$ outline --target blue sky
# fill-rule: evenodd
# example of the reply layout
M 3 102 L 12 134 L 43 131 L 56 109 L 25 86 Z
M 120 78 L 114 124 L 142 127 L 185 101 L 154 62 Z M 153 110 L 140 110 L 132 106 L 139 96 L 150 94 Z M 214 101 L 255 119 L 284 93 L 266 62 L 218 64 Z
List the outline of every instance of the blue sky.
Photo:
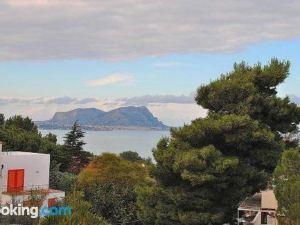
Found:
M 0 62 L 1 86 L 0 92 L 1 96 L 20 97 L 40 97 L 59 96 L 88 97 L 131 97 L 149 94 L 150 95 L 187 95 L 196 90 L 199 85 L 207 83 L 211 80 L 216 79 L 220 74 L 231 70 L 234 62 L 239 62 L 243 60 L 251 64 L 258 62 L 266 63 L 273 57 L 278 57 L 279 59 L 290 60 L 292 64 L 290 76 L 280 88 L 279 91 L 281 95 L 285 95 L 289 94 L 300 95 L 300 59 L 299 55 L 300 49 L 300 38 L 286 41 L 272 41 L 254 44 L 248 46 L 241 50 L 234 53 L 226 53 L 220 54 L 216 53 L 202 54 L 182 54 L 154 57 L 147 57 L 140 59 L 124 60 L 115 62 L 111 62 L 102 60 L 51 60 Z M 118 74 L 132 77 L 130 82 L 118 82 L 101 86 L 89 86 L 87 81 L 102 79 L 112 74 Z
M 272 57 L 291 61 L 290 77 L 278 88 L 280 96 L 291 95 L 300 96 L 300 18 L 300 2 L 295 0 L 282 1 L 276 0 L 228 1 L 194 0 L 177 0 L 155 1 L 125 0 L 96 1 L 91 0 L 2 0 L 0 4 L 0 91 L 0 111 L 7 116 L 18 114 L 27 115 L 36 120 L 50 119 L 56 111 L 65 111 L 77 108 L 96 107 L 106 111 L 119 107 L 130 105 L 145 105 L 161 120 L 169 125 L 181 125 L 201 116 L 205 116 L 206 111 L 194 103 L 193 94 L 199 85 L 204 84 L 219 77 L 221 73 L 229 72 L 235 62 L 245 61 L 250 64 L 260 62 L 265 65 Z

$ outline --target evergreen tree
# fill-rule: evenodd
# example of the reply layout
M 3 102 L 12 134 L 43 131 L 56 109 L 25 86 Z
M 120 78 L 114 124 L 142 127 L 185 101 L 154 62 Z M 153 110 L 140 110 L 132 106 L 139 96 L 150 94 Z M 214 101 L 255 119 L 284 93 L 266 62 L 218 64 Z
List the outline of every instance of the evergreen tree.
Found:
M 139 162 L 144 160 L 137 152 L 131 151 L 125 151 L 121 153 L 120 152 L 120 157 L 123 159 L 133 162 Z
M 81 130 L 81 129 L 80 125 L 76 122 L 75 122 L 72 127 L 70 132 L 65 135 L 64 140 L 64 145 L 66 157 L 68 157 L 69 161 L 61 165 L 61 169 L 64 171 L 70 172 L 71 173 L 78 174 L 81 170 L 83 168 L 88 164 L 92 155 L 92 154 L 83 150 L 83 145 L 84 147 L 85 143 L 83 140 L 85 132 Z
M 5 122 L 5 118 L 4 114 L 1 114 L 0 112 L 0 126 L 3 126 Z
M 73 125 L 70 132 L 65 135 L 64 140 L 64 145 L 67 150 L 73 152 L 74 154 L 78 154 L 79 152 L 83 150 L 83 147 L 86 143 L 82 140 L 84 137 L 84 131 L 82 131 L 80 126 L 76 121 Z
M 50 142 L 54 143 L 55 145 L 57 142 L 57 136 L 55 134 L 49 133 L 47 135 L 46 134 L 44 138 Z
M 276 96 L 276 86 L 285 80 L 288 74 L 289 68 L 289 62 L 283 62 L 273 59 L 269 64 L 263 67 L 259 64 L 251 67 L 243 63 L 235 65 L 233 71 L 227 74 L 205 86 L 200 87 L 196 99 L 197 103 L 209 110 L 208 116 L 203 119 L 197 119 L 189 125 L 171 131 L 171 139 L 161 139 L 154 151 L 154 157 L 157 163 L 151 173 L 157 182 L 152 186 L 147 186 L 139 190 L 138 205 L 140 209 L 139 216 L 144 224 L 169 225 L 185 224 L 194 225 L 221 224 L 234 221 L 237 205 L 244 198 L 266 187 L 269 178 L 275 167 L 279 157 L 286 144 L 293 145 L 297 143 L 283 138 L 283 134 L 297 131 L 297 125 L 300 120 L 300 109 L 287 98 L 282 99 Z
M 17 115 L 12 117 L 11 117 L 5 121 L 5 127 L 8 128 L 12 128 L 19 129 L 32 132 L 34 133 L 38 133 L 38 131 L 37 127 L 34 123 L 29 117 L 25 117 L 25 118 L 19 115 Z
M 275 183 L 275 194 L 279 204 L 279 209 L 280 213 L 284 215 L 284 217 L 280 218 L 280 224 L 285 225 L 295 225 L 300 224 L 300 147 L 295 149 L 290 149 L 284 152 L 282 156 L 281 160 L 276 169 L 274 173 Z

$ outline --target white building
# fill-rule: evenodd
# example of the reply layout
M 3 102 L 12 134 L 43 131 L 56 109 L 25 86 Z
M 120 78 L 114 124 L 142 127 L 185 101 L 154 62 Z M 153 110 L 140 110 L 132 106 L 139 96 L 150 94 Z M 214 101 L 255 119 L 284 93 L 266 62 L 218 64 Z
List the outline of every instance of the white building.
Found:
M 266 190 L 258 193 L 249 198 L 247 198 L 241 203 L 240 204 L 238 210 L 238 225 L 278 225 L 277 216 L 277 212 L 278 204 L 275 196 L 273 190 Z
M 27 152 L 2 152 L 2 144 L 0 141 L 0 204 L 2 205 L 14 203 L 19 203 L 26 204 L 32 197 L 33 193 L 41 196 L 42 201 L 41 206 L 51 206 L 65 197 L 65 193 L 62 191 L 50 189 L 49 188 L 50 155 L 48 154 L 33 153 Z

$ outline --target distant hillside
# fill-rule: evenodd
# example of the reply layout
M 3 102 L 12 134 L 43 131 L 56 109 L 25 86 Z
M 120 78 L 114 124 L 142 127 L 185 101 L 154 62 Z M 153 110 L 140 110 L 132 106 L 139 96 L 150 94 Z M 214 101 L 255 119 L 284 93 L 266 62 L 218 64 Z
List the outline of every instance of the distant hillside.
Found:
M 42 129 L 67 129 L 72 126 L 76 120 L 84 129 L 97 130 L 124 129 L 168 129 L 168 127 L 161 122 L 144 106 L 140 107 L 128 106 L 130 107 L 123 107 L 112 110 L 108 112 L 103 111 L 95 108 L 82 108 L 76 109 L 66 112 L 56 112 L 51 120 L 43 121 L 36 121 L 35 123 Z

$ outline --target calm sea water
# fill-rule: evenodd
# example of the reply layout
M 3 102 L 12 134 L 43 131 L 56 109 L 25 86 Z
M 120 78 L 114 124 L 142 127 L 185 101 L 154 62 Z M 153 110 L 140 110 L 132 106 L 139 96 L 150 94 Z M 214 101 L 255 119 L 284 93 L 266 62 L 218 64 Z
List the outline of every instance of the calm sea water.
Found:
M 119 153 L 130 150 L 138 152 L 140 156 L 145 157 L 152 157 L 152 149 L 154 148 L 161 137 L 169 137 L 170 133 L 169 131 L 146 131 L 116 130 L 111 131 L 86 131 L 84 140 L 87 144 L 85 145 L 84 149 L 98 155 L 104 152 L 108 152 Z M 57 135 L 58 143 L 63 143 L 63 136 L 69 131 L 63 130 L 41 130 L 41 133 L 44 135 L 50 132 Z

